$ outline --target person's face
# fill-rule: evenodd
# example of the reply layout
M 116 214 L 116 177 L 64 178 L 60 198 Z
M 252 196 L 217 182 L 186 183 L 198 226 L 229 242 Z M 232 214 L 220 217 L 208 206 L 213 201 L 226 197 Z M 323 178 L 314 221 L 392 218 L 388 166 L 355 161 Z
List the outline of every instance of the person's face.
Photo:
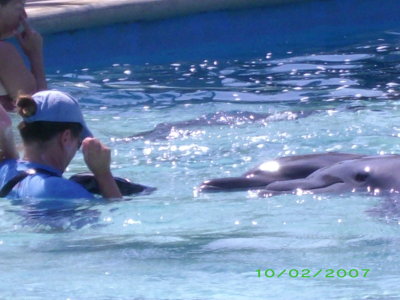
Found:
M 26 18 L 26 13 L 24 8 L 25 4 L 25 0 L 12 0 L 4 5 L 0 5 L 0 38 L 6 38 L 14 35 L 20 24 L 22 19 Z
M 65 169 L 69 164 L 79 149 L 81 144 L 81 138 L 79 137 L 75 137 L 69 129 L 59 134 L 60 148 L 61 146 L 60 151 L 58 156 L 61 158 L 62 163 L 62 167 Z
M 68 161 L 68 165 L 71 160 L 72 160 L 76 153 L 79 149 L 81 145 L 81 139 L 76 137 L 71 136 L 71 140 L 70 141 L 66 146 L 65 151 L 66 149 L 66 156 Z

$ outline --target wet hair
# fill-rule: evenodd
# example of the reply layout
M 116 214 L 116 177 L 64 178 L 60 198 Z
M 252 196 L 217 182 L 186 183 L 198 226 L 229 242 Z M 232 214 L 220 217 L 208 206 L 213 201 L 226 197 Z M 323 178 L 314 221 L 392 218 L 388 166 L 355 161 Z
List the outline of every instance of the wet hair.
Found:
M 19 131 L 23 141 L 26 144 L 37 142 L 42 143 L 46 142 L 50 140 L 58 134 L 64 131 L 69 129 L 74 137 L 78 138 L 83 129 L 82 125 L 80 123 L 72 122 L 60 122 L 38 121 L 33 122 L 29 123 L 22 120 L 18 126 Z M 24 118 L 34 115 L 37 111 L 37 107 L 35 102 L 30 96 L 22 95 L 18 97 L 16 106 L 18 114 Z

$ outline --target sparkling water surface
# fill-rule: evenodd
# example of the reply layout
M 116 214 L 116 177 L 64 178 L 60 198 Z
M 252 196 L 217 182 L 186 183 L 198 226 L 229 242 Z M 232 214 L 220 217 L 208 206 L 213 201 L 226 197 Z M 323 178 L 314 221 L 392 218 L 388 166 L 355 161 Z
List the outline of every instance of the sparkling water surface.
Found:
M 286 195 L 259 199 L 255 193 L 247 192 L 200 194 L 195 189 L 204 180 L 217 177 L 237 176 L 268 159 L 285 155 L 337 151 L 367 154 L 399 154 L 400 118 L 400 47 L 398 34 L 391 32 L 349 47 L 309 53 L 288 52 L 284 58 L 267 52 L 261 57 L 222 61 L 178 62 L 168 65 L 126 65 L 122 61 L 103 69 L 84 68 L 72 73 L 57 72 L 49 75 L 49 87 L 66 91 L 79 98 L 87 121 L 94 134 L 113 149 L 113 170 L 115 175 L 126 177 L 138 183 L 158 187 L 153 194 L 130 197 L 126 201 L 88 207 L 50 223 L 29 224 L 24 209 L 4 201 L 0 205 L 0 258 L 1 266 L 0 299 L 326 299 L 396 299 L 400 293 L 399 281 L 400 209 L 396 199 L 353 194 L 337 195 Z M 282 271 L 310 269 L 312 274 L 328 269 L 361 270 L 358 278 L 325 278 L 325 271 L 313 278 L 291 278 L 287 272 L 279 278 L 266 278 L 263 272 L 267 269 Z M 80 152 L 66 171 L 66 176 L 86 170 Z M 364 279 L 361 268 L 370 270 Z M 256 270 L 262 270 L 260 279 Z

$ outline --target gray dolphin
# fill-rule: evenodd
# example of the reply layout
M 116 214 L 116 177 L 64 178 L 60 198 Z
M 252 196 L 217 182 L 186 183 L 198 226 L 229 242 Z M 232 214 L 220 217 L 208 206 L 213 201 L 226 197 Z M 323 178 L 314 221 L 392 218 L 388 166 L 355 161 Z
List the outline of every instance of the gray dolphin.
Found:
M 392 193 L 400 193 L 400 155 L 387 155 L 385 156 L 370 156 L 362 157 L 357 159 L 345 160 L 317 170 L 304 178 L 289 180 L 276 181 L 269 184 L 262 189 L 259 193 L 260 196 L 268 196 L 285 193 L 292 193 L 297 191 L 317 193 L 331 193 L 354 192 L 367 192 L 375 194 Z
M 193 134 L 193 127 L 197 131 L 199 127 L 208 126 L 237 126 L 248 123 L 253 123 L 257 122 L 266 124 L 272 122 L 287 120 L 296 120 L 300 118 L 304 118 L 320 111 L 300 111 L 296 112 L 286 111 L 269 114 L 270 113 L 259 113 L 244 111 L 227 111 L 229 112 L 219 111 L 219 112 L 203 115 L 194 119 L 175 122 L 165 122 L 157 124 L 155 128 L 151 130 L 139 133 L 122 140 L 137 140 L 141 139 L 156 140 L 164 140 L 179 137 L 189 136 Z
M 204 192 L 227 191 L 232 191 L 256 189 L 264 188 L 275 182 L 284 181 L 289 181 L 297 179 L 303 179 L 319 169 L 330 166 L 342 161 L 358 159 L 365 157 L 365 155 L 332 152 L 326 153 L 302 155 L 282 157 L 267 161 L 263 163 L 255 168 L 250 170 L 239 177 L 218 178 L 205 181 L 199 186 L 199 191 Z

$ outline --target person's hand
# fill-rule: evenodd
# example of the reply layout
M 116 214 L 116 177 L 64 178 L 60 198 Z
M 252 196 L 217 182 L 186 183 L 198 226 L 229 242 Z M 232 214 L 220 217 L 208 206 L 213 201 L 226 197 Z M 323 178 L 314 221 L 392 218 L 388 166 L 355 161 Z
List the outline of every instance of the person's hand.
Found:
M 21 24 L 24 30 L 16 35 L 17 38 L 25 54 L 30 58 L 32 58 L 39 55 L 42 55 L 43 47 L 43 41 L 41 35 L 37 32 L 30 26 L 26 20 L 26 18 L 21 19 Z
M 111 157 L 110 149 L 102 144 L 100 141 L 94 138 L 85 138 L 82 143 L 82 150 L 84 157 L 85 162 L 94 175 L 98 183 L 102 196 L 107 199 L 119 199 L 123 197 L 113 177 L 110 169 Z
M 92 138 L 85 138 L 82 143 L 82 150 L 85 162 L 90 170 L 95 175 L 101 175 L 110 173 L 111 155 L 110 149 L 102 144 L 98 139 Z

